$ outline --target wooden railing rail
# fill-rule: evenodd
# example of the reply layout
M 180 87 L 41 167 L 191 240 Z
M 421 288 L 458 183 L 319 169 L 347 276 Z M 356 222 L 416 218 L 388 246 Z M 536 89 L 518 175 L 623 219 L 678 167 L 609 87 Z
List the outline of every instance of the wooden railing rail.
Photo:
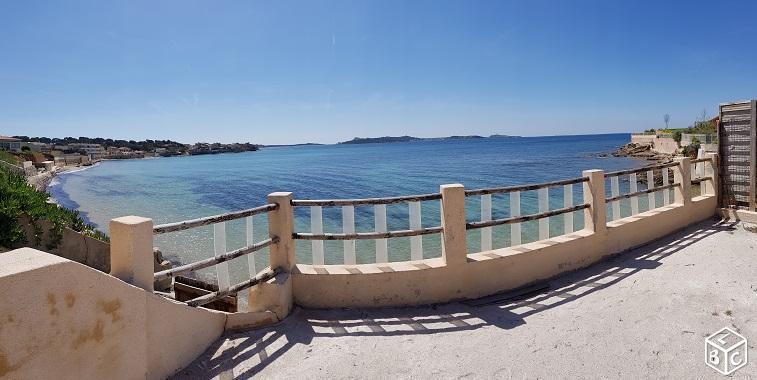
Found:
M 239 219 L 265 213 L 276 210 L 278 206 L 275 204 L 266 204 L 266 205 L 244 210 L 227 213 L 206 217 L 178 222 L 159 225 L 153 228 L 153 233 L 157 235 L 170 232 L 174 232 L 223 222 Z
M 348 206 L 371 205 L 384 205 L 400 203 L 425 201 L 442 199 L 440 193 L 429 194 L 414 195 L 391 197 L 372 198 L 356 199 L 340 199 L 318 200 L 293 200 L 292 205 L 296 207 L 323 206 Z
M 586 182 L 589 180 L 584 177 L 579 177 L 577 178 L 569 179 L 551 182 L 540 183 L 505 187 L 487 188 L 482 189 L 466 190 L 464 195 L 469 196 L 495 194 L 537 190 L 543 188 L 554 187 L 575 184 Z
M 231 260 L 260 250 L 278 242 L 279 240 L 277 236 L 272 238 L 266 239 L 258 243 L 229 252 L 225 254 L 209 258 L 173 268 L 155 273 L 154 277 L 156 281 L 177 276 L 178 275 L 198 270 Z
M 304 233 L 293 233 L 293 239 L 310 240 L 365 240 L 380 239 L 418 236 L 437 233 L 441 233 L 443 230 L 441 226 L 437 226 L 415 230 L 399 230 L 384 232 L 354 233 L 350 234 L 340 233 L 326 233 L 322 234 Z
M 670 163 L 651 165 L 641 167 L 618 171 L 611 172 L 607 172 L 604 174 L 605 178 L 635 173 L 640 173 L 648 171 L 670 168 L 678 166 L 678 162 L 670 162 Z
M 581 204 L 579 205 L 562 208 L 540 213 L 527 215 L 516 217 L 505 218 L 486 221 L 472 222 L 466 223 L 466 229 L 475 229 L 495 226 L 509 224 L 525 222 L 549 217 L 568 213 L 589 208 L 590 204 Z
M 229 295 L 234 294 L 263 282 L 267 281 L 275 277 L 279 274 L 283 272 L 282 268 L 278 267 L 274 269 L 267 268 L 262 271 L 250 279 L 234 285 L 225 290 L 220 290 L 186 301 L 186 305 L 195 307 L 204 305 L 223 298 Z

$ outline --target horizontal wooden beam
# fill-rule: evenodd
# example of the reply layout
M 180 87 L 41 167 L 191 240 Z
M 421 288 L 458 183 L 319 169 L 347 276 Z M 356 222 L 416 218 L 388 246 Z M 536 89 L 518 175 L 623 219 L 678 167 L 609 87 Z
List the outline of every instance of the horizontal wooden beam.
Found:
M 341 199 L 319 200 L 293 200 L 292 205 L 296 207 L 309 206 L 347 206 L 370 205 L 382 205 L 409 202 L 436 200 L 441 200 L 441 194 L 439 193 L 415 195 L 392 197 L 373 198 L 355 199 Z
M 158 272 L 154 274 L 154 278 L 156 281 L 172 277 L 181 274 L 212 266 L 216 264 L 228 261 L 241 256 L 255 252 L 278 242 L 278 237 L 273 237 L 252 245 L 238 249 L 216 257 L 212 257 L 199 261 Z
M 259 283 L 270 280 L 284 271 L 279 267 L 274 269 L 267 268 L 259 273 L 254 277 L 249 280 L 233 285 L 229 289 L 222 291 L 218 291 L 187 301 L 186 304 L 193 307 L 201 306 L 214 301 L 225 297 L 229 295 L 234 294 L 258 284 Z
M 466 223 L 466 229 L 475 229 L 494 226 L 501 225 L 525 222 L 558 215 L 585 209 L 591 207 L 588 203 L 574 206 L 557 209 L 546 212 L 515 217 L 491 220 L 492 221 L 483 221 Z
M 153 228 L 153 233 L 154 235 L 184 230 L 237 219 L 273 211 L 278 207 L 276 204 L 268 204 L 259 207 L 212 216 L 178 222 L 159 225 Z
M 466 196 L 484 195 L 488 194 L 507 193 L 518 191 L 524 191 L 535 190 L 546 187 L 553 187 L 586 182 L 589 180 L 585 177 L 576 178 L 558 181 L 533 184 L 505 187 L 490 188 L 470 190 L 465 191 Z
M 356 233 L 326 233 L 322 234 L 302 233 L 295 233 L 292 235 L 294 239 L 307 240 L 362 240 L 391 238 L 417 236 L 438 233 L 442 233 L 443 229 L 440 225 L 439 227 L 432 227 L 415 230 L 399 230 L 384 232 Z

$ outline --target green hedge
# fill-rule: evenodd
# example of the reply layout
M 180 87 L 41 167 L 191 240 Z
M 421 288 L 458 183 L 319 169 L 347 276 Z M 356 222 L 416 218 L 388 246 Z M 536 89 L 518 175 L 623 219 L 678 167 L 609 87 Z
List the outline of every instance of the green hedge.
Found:
M 9 170 L 0 166 L 0 246 L 15 248 L 27 243 L 25 234 L 20 221 L 21 217 L 26 217 L 30 221 L 35 233 L 35 245 L 40 246 L 42 239 L 43 231 L 38 222 L 42 220 L 49 220 L 52 225 L 51 233 L 53 238 L 46 248 L 50 249 L 54 248 L 59 244 L 64 228 L 66 227 L 103 241 L 109 241 L 107 236 L 82 220 L 78 212 L 59 207 L 55 204 L 48 203 L 49 194 L 38 190 L 28 184 L 25 178 L 9 171 Z

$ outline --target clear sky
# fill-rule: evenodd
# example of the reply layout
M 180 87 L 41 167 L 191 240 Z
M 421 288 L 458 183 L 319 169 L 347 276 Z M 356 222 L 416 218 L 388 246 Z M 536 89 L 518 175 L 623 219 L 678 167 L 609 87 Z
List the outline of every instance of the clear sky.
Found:
M 438 136 L 469 134 L 543 135 L 624 132 L 664 126 L 663 113 L 671 114 L 671 127 L 686 127 L 705 110 L 713 117 L 720 102 L 757 97 L 757 2 L 753 1 L 491 1 L 266 1 L 28 1 L 0 1 L 0 134 L 58 137 L 75 136 L 220 142 L 246 141 L 263 144 L 340 141 L 354 137 L 393 135 Z

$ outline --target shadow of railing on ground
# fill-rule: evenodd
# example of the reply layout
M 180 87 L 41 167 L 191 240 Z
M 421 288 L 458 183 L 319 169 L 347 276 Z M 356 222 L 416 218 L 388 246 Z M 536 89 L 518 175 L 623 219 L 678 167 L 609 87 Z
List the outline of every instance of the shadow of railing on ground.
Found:
M 477 304 L 453 303 L 423 307 L 403 308 L 326 310 L 322 309 L 297 309 L 281 324 L 263 329 L 228 334 L 213 345 L 191 365 L 179 373 L 175 378 L 218 378 L 222 379 L 247 378 L 256 374 L 297 344 L 309 345 L 314 337 L 362 336 L 388 336 L 438 333 L 477 329 L 486 326 L 493 326 L 505 329 L 515 328 L 525 323 L 524 318 L 556 307 L 581 298 L 617 283 L 643 270 L 652 270 L 662 265 L 661 260 L 716 233 L 734 230 L 737 222 L 720 221 L 715 223 L 703 222 L 646 245 L 602 261 L 586 268 L 549 280 L 545 291 L 529 294 L 516 299 L 508 298 L 487 297 Z

